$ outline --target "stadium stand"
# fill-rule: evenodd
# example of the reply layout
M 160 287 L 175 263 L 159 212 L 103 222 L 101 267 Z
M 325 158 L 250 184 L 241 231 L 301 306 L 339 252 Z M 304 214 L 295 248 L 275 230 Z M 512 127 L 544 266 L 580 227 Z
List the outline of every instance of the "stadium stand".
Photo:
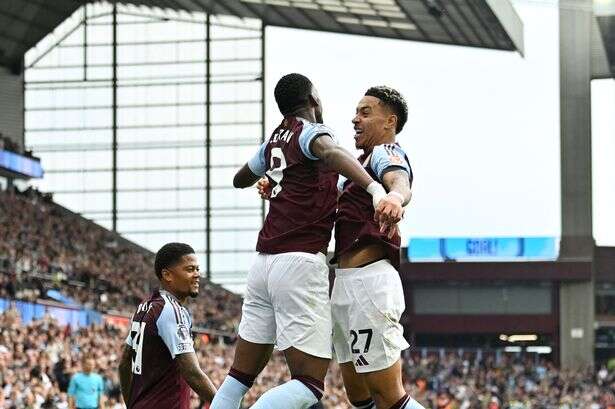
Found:
M 498 359 L 488 355 L 449 353 L 411 353 L 404 356 L 405 388 L 429 409 L 469 409 L 474 408 L 503 409 L 528 409 L 532 408 L 559 409 L 615 409 L 615 370 L 602 367 L 596 372 L 565 372 L 544 361 L 505 355 Z M 71 375 L 80 369 L 81 355 L 95 356 L 97 371 L 104 376 L 108 403 L 107 408 L 122 409 L 116 368 L 125 331 L 108 325 L 90 326 L 74 331 L 68 326 L 60 326 L 50 315 L 22 326 L 17 310 L 10 310 L 0 314 L 0 408 L 68 408 L 66 390 Z M 207 342 L 207 337 L 197 337 L 196 344 L 201 365 L 211 376 L 214 383 L 221 383 L 232 362 L 233 347 L 223 343 Z M 266 390 L 288 379 L 289 374 L 281 354 L 276 353 L 243 402 L 247 408 Z M 350 407 L 346 401 L 337 364 L 332 366 L 326 380 L 324 407 L 330 409 L 345 409 Z M 192 407 L 200 407 L 195 396 Z
M 155 283 L 152 273 L 153 254 L 54 203 L 51 197 L 31 188 L 23 192 L 13 189 L 0 193 L 0 229 L 4 237 L 0 244 L 0 298 L 33 301 L 52 298 L 105 312 L 129 314 Z M 499 408 L 514 409 L 545 408 L 572 409 L 615 409 L 615 368 L 601 368 L 597 371 L 573 372 L 560 371 L 550 363 L 532 357 L 470 352 L 465 353 L 422 350 L 406 353 L 404 357 L 405 388 L 427 407 L 441 409 Z M 104 375 L 110 409 L 122 408 L 116 370 L 125 329 L 106 324 L 76 328 L 60 324 L 48 314 L 24 325 L 17 310 L 9 309 L 0 315 L 0 408 L 67 408 L 66 388 L 71 375 L 80 369 L 82 354 L 96 356 L 98 372 Z M 200 297 L 190 305 L 197 325 L 214 330 L 232 331 L 240 314 L 240 297 L 205 281 Z M 197 338 L 199 360 L 218 386 L 232 363 L 233 349 L 228 338 L 200 334 Z M 266 390 L 287 380 L 289 375 L 282 355 L 277 352 L 246 398 L 244 404 L 248 406 Z M 338 367 L 333 364 L 326 381 L 325 408 L 348 408 Z M 200 406 L 195 396 L 193 407 Z
M 3 238 L 0 242 L 0 297 L 33 301 L 50 298 L 104 312 L 112 312 L 128 316 L 156 283 L 153 273 L 153 254 L 84 218 L 54 203 L 51 196 L 30 188 L 23 192 L 13 189 L 0 193 L 0 228 Z M 241 308 L 240 297 L 202 278 L 201 295 L 190 304 L 196 326 L 221 331 L 232 332 L 237 323 Z

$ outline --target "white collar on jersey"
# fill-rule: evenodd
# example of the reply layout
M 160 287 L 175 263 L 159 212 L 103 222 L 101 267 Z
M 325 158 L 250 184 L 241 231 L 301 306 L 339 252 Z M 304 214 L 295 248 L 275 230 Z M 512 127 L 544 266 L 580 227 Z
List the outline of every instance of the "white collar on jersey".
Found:
M 168 291 L 161 288 L 159 291 L 159 292 L 161 295 L 165 295 L 169 297 L 173 300 L 177 301 L 179 304 L 179 302 L 178 298 Z M 181 303 L 180 304 L 181 306 Z

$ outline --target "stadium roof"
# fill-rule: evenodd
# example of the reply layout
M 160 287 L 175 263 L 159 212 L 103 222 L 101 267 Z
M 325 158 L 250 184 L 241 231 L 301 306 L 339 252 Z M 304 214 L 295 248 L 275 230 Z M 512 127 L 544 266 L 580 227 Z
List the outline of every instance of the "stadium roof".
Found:
M 594 1 L 594 8 L 595 22 L 592 34 L 592 78 L 611 78 L 615 77 L 615 1 L 611 0 L 601 0 L 599 1 Z
M 523 25 L 509 0 L 281 0 L 118 0 L 119 3 L 188 11 L 206 11 L 211 13 L 261 19 L 266 25 L 298 28 L 322 31 L 476 47 L 523 52 Z M 86 0 L 2 0 L 0 6 L 0 64 L 18 69 L 24 54 L 86 2 Z

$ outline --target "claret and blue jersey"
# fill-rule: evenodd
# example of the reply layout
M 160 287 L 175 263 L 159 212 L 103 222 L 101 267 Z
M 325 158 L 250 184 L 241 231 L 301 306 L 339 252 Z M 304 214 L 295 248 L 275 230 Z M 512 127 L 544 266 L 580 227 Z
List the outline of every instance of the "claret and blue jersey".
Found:
M 374 209 L 371 196 L 357 184 L 340 177 L 338 188 L 341 193 L 338 202 L 338 210 L 336 218 L 335 233 L 336 245 L 335 258 L 351 250 L 370 244 L 379 244 L 383 246 L 391 263 L 398 269 L 400 262 L 400 238 L 397 234 L 391 239 L 381 232 L 378 224 L 373 219 Z M 406 171 L 411 184 L 413 176 L 410 164 L 406 154 L 399 144 L 384 144 L 375 146 L 370 154 L 363 154 L 358 159 L 373 179 L 382 183 L 384 175 L 389 171 L 400 170 Z
M 311 142 L 319 136 L 328 135 L 334 139 L 333 132 L 323 124 L 309 122 L 302 118 L 289 116 L 285 118 L 272 134 L 261 146 L 248 163 L 250 170 L 256 175 L 262 176 L 266 175 L 272 184 L 272 188 L 269 211 L 258 238 L 257 251 L 268 254 L 274 254 L 297 251 L 316 253 L 327 247 L 333 226 L 337 199 L 337 174 L 329 170 L 310 150 Z
M 195 352 L 191 333 L 192 321 L 189 313 L 172 294 L 164 290 L 154 292 L 148 300 L 140 304 L 132 318 L 131 329 L 126 339 L 126 344 L 133 349 L 132 370 L 131 398 L 126 407 L 133 409 L 160 407 L 175 409 L 181 409 L 189 407 L 191 391 L 189 386 L 180 374 L 175 359 L 178 354 Z

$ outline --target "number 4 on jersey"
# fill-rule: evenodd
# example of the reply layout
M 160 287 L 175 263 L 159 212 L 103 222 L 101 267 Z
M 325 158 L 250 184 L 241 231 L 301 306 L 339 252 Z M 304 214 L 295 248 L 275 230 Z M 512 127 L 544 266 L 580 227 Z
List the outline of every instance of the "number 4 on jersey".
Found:
M 134 350 L 132 362 L 132 373 L 140 375 L 142 372 L 142 360 L 143 340 L 146 322 L 132 322 L 131 330 L 132 346 L 133 350 Z

